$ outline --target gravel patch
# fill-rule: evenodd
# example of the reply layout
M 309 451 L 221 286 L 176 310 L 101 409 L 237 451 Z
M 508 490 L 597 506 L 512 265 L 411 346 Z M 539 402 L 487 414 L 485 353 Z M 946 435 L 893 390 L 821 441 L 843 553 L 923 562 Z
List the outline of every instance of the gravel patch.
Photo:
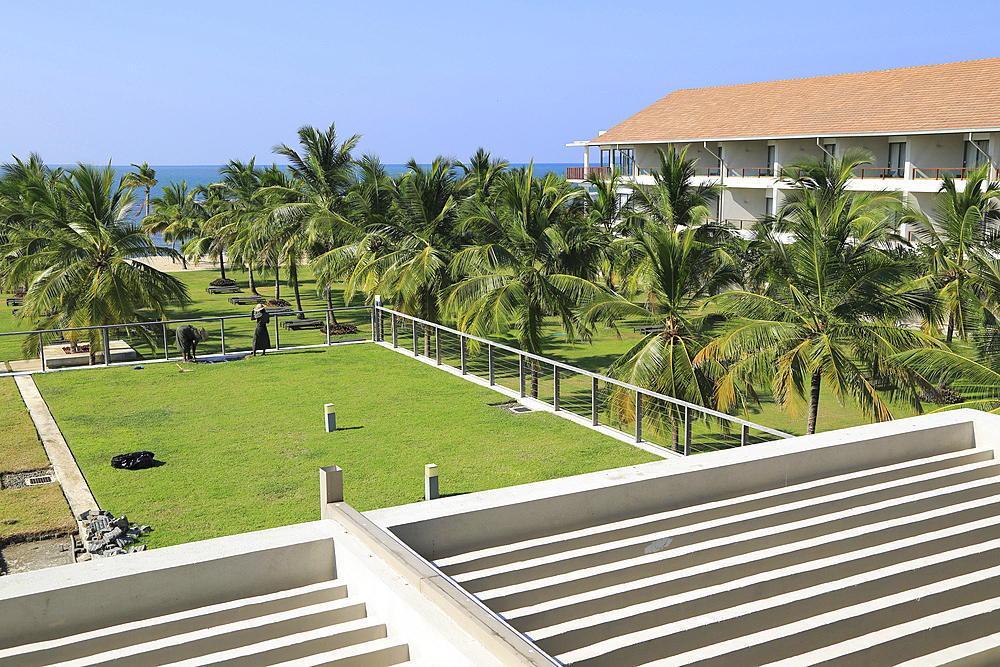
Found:
M 4 473 L 0 474 L 0 490 L 5 489 L 15 489 L 27 487 L 26 481 L 30 478 L 45 475 L 49 475 L 55 483 L 55 476 L 53 470 L 50 468 L 46 469 L 16 473 Z

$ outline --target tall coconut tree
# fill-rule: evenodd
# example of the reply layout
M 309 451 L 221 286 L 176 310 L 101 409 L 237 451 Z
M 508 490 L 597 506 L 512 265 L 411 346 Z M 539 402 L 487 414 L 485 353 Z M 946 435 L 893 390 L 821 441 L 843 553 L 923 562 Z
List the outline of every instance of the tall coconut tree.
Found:
M 159 233 L 165 241 L 171 243 L 171 248 L 177 243 L 182 244 L 197 233 L 202 217 L 194 202 L 195 193 L 189 190 L 186 181 L 182 179 L 181 183 L 171 182 L 163 188 L 161 195 L 152 199 L 151 203 L 155 208 L 155 213 L 151 213 L 142 218 L 141 225 L 144 232 L 150 235 Z M 182 253 L 181 258 L 183 268 L 187 268 L 186 258 Z
M 136 170 L 125 175 L 124 183 L 127 187 L 134 188 L 143 188 L 145 193 L 143 204 L 139 209 L 140 215 L 145 208 L 145 215 L 151 214 L 150 205 L 151 201 L 150 197 L 152 187 L 156 186 L 158 182 L 155 177 L 156 171 L 145 162 L 140 165 L 134 164 L 130 164 Z
M 896 361 L 898 354 L 911 348 L 939 346 L 935 338 L 901 324 L 928 307 L 934 298 L 933 291 L 910 284 L 918 273 L 915 263 L 898 261 L 887 249 L 895 238 L 895 214 L 902 205 L 896 193 L 851 191 L 847 186 L 854 169 L 872 159 L 866 151 L 850 150 L 830 161 L 810 160 L 791 166 L 783 176 L 790 191 L 776 218 L 760 225 L 757 230 L 772 281 L 763 293 L 732 289 L 714 299 L 731 318 L 724 331 L 703 350 L 698 359 L 728 363 L 728 375 L 719 386 L 734 387 L 740 382 L 771 387 L 777 405 L 795 415 L 807 411 L 807 434 L 816 432 L 821 387 L 825 384 L 841 403 L 852 402 L 869 418 L 878 421 L 892 419 L 891 399 L 905 400 L 919 412 L 919 388 L 928 385 L 922 377 Z M 717 399 L 724 410 L 732 397 L 723 393 Z
M 711 213 L 711 208 L 722 192 L 721 185 L 714 182 L 695 184 L 695 160 L 687 159 L 687 146 L 679 151 L 671 144 L 666 152 L 658 148 L 659 168 L 651 171 L 653 184 L 634 183 L 631 203 L 634 209 L 643 215 L 629 219 L 636 224 L 683 225 L 700 225 Z
M 578 329 L 575 310 L 582 301 L 592 300 L 603 288 L 586 277 L 591 271 L 580 264 L 588 255 L 573 240 L 587 238 L 573 233 L 579 226 L 590 227 L 573 203 L 584 193 L 551 173 L 544 178 L 534 178 L 532 165 L 506 173 L 501 180 L 495 206 L 478 205 L 465 219 L 463 227 L 474 234 L 475 244 L 456 253 L 450 265 L 454 277 L 468 276 L 443 292 L 446 311 L 456 316 L 461 329 L 480 336 L 505 335 L 512 330 L 521 349 L 540 356 L 547 347 L 543 330 L 546 316 L 557 316 L 567 337 L 576 339 Z M 531 362 L 531 397 L 538 395 L 538 368 Z
M 122 324 L 136 321 L 140 310 L 150 309 L 163 318 L 168 306 L 186 304 L 189 300 L 186 288 L 181 281 L 142 262 L 149 257 L 176 257 L 176 252 L 169 248 L 156 246 L 129 217 L 134 203 L 131 188 L 116 177 L 110 165 L 103 168 L 81 165 L 67 171 L 65 178 L 51 182 L 51 187 L 37 189 L 30 194 L 31 206 L 22 213 L 39 224 L 9 238 L 2 252 L 6 254 L 17 248 L 28 248 L 11 268 L 9 279 L 28 284 L 22 314 L 40 329 Z M 90 360 L 93 364 L 102 336 L 90 330 Z M 30 336 L 23 347 L 30 351 L 37 351 L 37 336 Z M 139 327 L 137 334 L 146 338 L 151 346 L 156 345 L 152 335 Z M 42 229 L 46 239 L 37 238 Z

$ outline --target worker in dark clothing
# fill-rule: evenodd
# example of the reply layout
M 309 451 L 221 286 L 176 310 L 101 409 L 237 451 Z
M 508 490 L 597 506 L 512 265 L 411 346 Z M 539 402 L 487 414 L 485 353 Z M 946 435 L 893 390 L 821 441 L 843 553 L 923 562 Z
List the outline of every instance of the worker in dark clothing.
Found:
M 256 324 L 252 339 L 252 352 L 250 356 L 256 356 L 259 349 L 262 357 L 266 354 L 266 350 L 270 347 L 270 340 L 267 326 L 270 316 L 263 304 L 259 304 L 251 311 L 251 319 L 256 321 Z
M 191 324 L 182 324 L 176 330 L 176 343 L 178 348 L 182 353 L 184 361 L 196 362 L 196 348 L 198 343 L 207 339 L 207 331 L 203 328 L 199 330 Z

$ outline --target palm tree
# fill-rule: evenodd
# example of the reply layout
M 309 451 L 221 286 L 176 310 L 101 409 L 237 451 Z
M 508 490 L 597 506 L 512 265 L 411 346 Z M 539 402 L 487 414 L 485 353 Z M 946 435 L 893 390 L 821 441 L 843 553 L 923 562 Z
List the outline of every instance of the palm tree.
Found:
M 1000 244 L 1000 200 L 1000 183 L 989 181 L 990 165 L 984 166 L 968 174 L 964 190 L 960 190 L 951 175 L 944 175 L 933 220 L 921 215 L 923 224 L 917 235 L 926 266 L 924 281 L 934 286 L 947 317 L 946 343 L 951 343 L 956 332 L 964 340 L 985 318 L 992 323 L 1000 316 L 1000 264 L 996 259 Z
M 908 284 L 917 273 L 913 262 L 901 262 L 886 250 L 895 237 L 895 214 L 902 204 L 896 194 L 881 192 L 851 192 L 847 186 L 854 168 L 872 159 L 866 151 L 849 150 L 829 163 L 813 159 L 793 166 L 783 176 L 791 190 L 775 219 L 758 224 L 757 232 L 772 281 L 763 293 L 735 290 L 716 296 L 716 302 L 732 319 L 722 334 L 707 346 L 698 359 L 729 363 L 728 375 L 720 382 L 719 407 L 725 410 L 732 397 L 724 392 L 742 381 L 759 386 L 771 385 L 777 404 L 795 415 L 807 401 L 807 434 L 815 433 L 821 385 L 825 382 L 841 403 L 850 398 L 865 415 L 879 422 L 893 417 L 888 403 L 878 391 L 882 388 L 889 398 L 903 398 L 920 411 L 918 385 L 928 386 L 924 379 L 895 360 L 899 353 L 910 348 L 938 346 L 935 338 L 900 324 L 933 302 L 933 292 Z
M 136 321 L 139 310 L 149 308 L 163 318 L 169 305 L 189 302 L 185 285 L 174 277 L 139 261 L 144 258 L 177 255 L 171 248 L 154 246 L 138 226 L 128 220 L 134 201 L 131 190 L 122 180 L 116 183 L 114 169 L 80 165 L 66 172 L 66 177 L 49 181 L 50 187 L 35 189 L 30 195 L 31 207 L 21 212 L 39 224 L 11 235 L 3 249 L 4 255 L 24 249 L 6 279 L 29 284 L 21 315 L 35 321 L 38 329 L 120 324 Z M 94 363 L 99 340 L 96 331 L 90 331 L 90 363 Z M 24 348 L 34 350 L 38 343 L 37 337 L 31 336 L 25 342 Z M 152 334 L 140 328 L 137 333 L 146 338 L 152 348 L 155 344 Z M 46 238 L 37 238 L 42 229 Z
M 138 188 L 140 187 L 145 189 L 145 195 L 143 203 L 139 210 L 140 215 L 145 207 L 146 216 L 151 213 L 150 206 L 150 196 L 151 188 L 159 183 L 155 177 L 155 169 L 151 168 L 145 162 L 140 165 L 134 164 L 129 165 L 137 170 L 129 173 L 125 176 L 124 182 L 125 186 L 132 188 Z
M 182 244 L 196 233 L 202 218 L 194 203 L 194 192 L 188 190 L 186 181 L 182 180 L 180 184 L 172 182 L 167 185 L 160 196 L 152 199 L 151 203 L 155 206 L 156 212 L 145 216 L 142 220 L 142 230 L 149 235 L 159 233 L 165 241 L 170 242 L 172 246 L 178 242 Z M 185 255 L 181 255 L 182 267 L 187 268 Z
M 572 233 L 577 229 L 590 226 L 572 204 L 584 193 L 553 174 L 537 179 L 533 177 L 533 165 L 506 173 L 500 182 L 495 207 L 478 204 L 462 225 L 473 233 L 478 244 L 459 251 L 450 264 L 454 277 L 468 276 L 443 292 L 446 310 L 456 315 L 460 328 L 476 335 L 507 334 L 512 328 L 521 350 L 538 355 L 544 353 L 545 341 L 542 333 L 545 316 L 557 316 L 568 338 L 576 339 L 577 327 L 574 311 L 581 302 L 593 299 L 603 289 L 585 276 L 591 271 L 581 265 L 581 257 L 588 256 L 574 240 L 586 237 Z M 531 362 L 531 397 L 538 397 L 538 368 Z
M 650 328 L 649 332 L 616 361 L 608 371 L 611 377 L 698 405 L 714 407 L 716 403 L 714 378 L 719 374 L 715 364 L 695 360 L 711 339 L 711 330 L 721 317 L 717 314 L 707 316 L 702 306 L 705 299 L 721 290 L 735 287 L 740 273 L 732 264 L 721 261 L 715 248 L 699 239 L 698 229 L 649 225 L 636 237 L 615 242 L 637 256 L 631 264 L 634 268 L 625 282 L 627 295 L 640 291 L 647 295 L 647 305 L 639 305 L 619 294 L 604 293 L 583 306 L 580 320 L 589 327 L 600 321 L 630 320 Z M 673 425 L 674 448 L 678 443 L 679 412 L 674 406 L 654 404 Z M 611 398 L 620 416 L 631 418 L 631 401 L 622 393 Z

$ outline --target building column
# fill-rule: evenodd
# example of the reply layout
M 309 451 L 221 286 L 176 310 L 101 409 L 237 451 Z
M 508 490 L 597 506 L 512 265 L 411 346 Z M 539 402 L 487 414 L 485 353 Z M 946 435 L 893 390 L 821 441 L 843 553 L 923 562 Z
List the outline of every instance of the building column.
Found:
M 589 145 L 584 147 L 583 162 L 583 178 L 586 179 L 588 175 L 589 169 Z

